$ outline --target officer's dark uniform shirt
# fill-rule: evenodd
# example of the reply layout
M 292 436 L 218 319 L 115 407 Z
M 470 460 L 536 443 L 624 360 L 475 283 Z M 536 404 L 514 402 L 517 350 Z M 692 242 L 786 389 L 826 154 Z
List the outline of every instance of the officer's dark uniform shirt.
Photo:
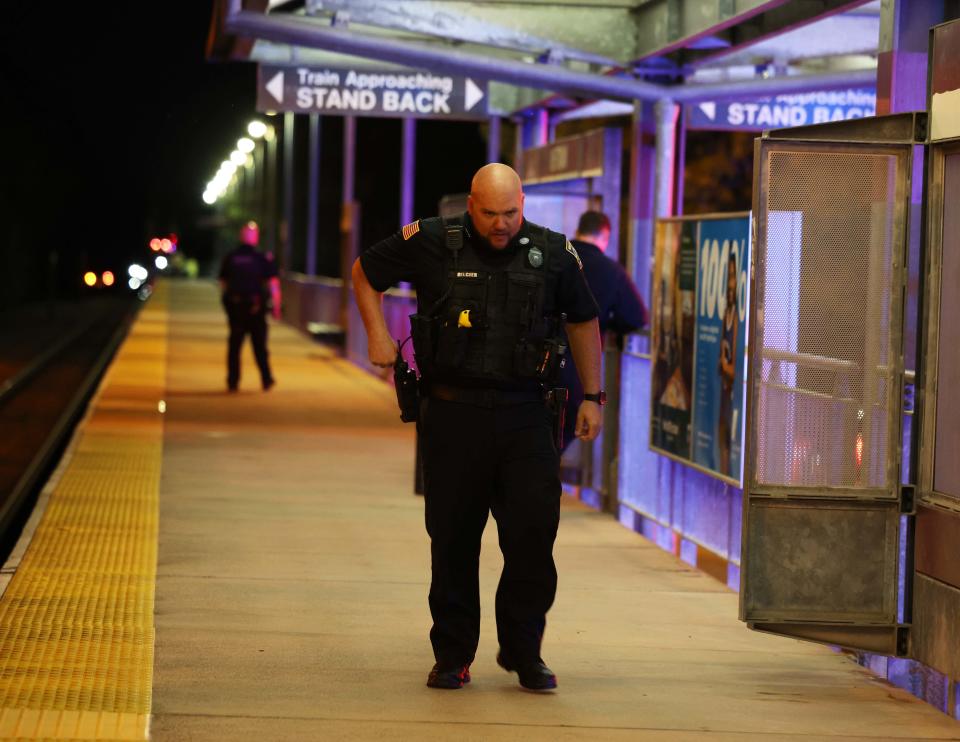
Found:
M 571 240 L 581 259 L 585 277 L 599 308 L 598 319 L 601 335 L 608 329 L 623 334 L 638 330 L 646 326 L 648 321 L 648 312 L 625 270 L 620 264 L 606 256 L 596 245 L 578 240 Z
M 417 290 L 418 308 L 421 313 L 429 312 L 449 286 L 450 251 L 447 247 L 442 219 L 432 218 L 416 222 L 366 250 L 360 257 L 361 266 L 371 286 L 381 293 L 401 281 L 410 282 Z M 567 322 L 574 323 L 586 322 L 597 317 L 597 308 L 574 252 L 566 248 L 566 238 L 561 234 L 547 230 L 546 237 L 551 258 L 559 262 L 554 305 L 556 312 L 567 314 Z M 464 239 L 470 240 L 479 260 L 492 272 L 505 268 L 520 250 L 528 250 L 534 243 L 531 239 L 531 224 L 524 220 L 518 233 L 505 249 L 496 249 L 475 234 L 469 215 L 463 215 Z
M 240 298 L 249 299 L 265 296 L 265 282 L 278 275 L 275 262 L 270 258 L 249 245 L 241 244 L 225 256 L 218 277 L 226 282 L 225 294 Z

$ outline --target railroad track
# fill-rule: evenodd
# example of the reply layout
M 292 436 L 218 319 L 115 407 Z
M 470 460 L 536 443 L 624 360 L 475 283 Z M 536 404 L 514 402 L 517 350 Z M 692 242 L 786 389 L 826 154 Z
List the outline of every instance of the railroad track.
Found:
M 6 379 L 0 380 L 0 565 L 4 562 L 29 514 L 37 493 L 55 464 L 75 425 L 136 314 L 139 302 L 120 298 L 94 306 L 89 313 L 15 369 Z

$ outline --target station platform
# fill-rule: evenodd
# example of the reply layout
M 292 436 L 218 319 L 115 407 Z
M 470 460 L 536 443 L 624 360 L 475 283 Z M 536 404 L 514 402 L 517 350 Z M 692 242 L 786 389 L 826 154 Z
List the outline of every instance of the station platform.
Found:
M 737 596 L 721 584 L 570 497 L 565 499 L 556 551 L 560 591 L 549 618 L 543 656 L 560 678 L 557 692 L 529 694 L 497 666 L 493 598 L 501 564 L 494 528 L 486 530 L 481 568 L 483 635 L 470 686 L 452 692 L 424 686 L 433 659 L 428 638 L 429 546 L 420 498 L 413 494 L 414 427 L 400 423 L 392 388 L 288 327 L 272 325 L 270 343 L 277 387 L 262 393 L 247 347 L 240 392 L 225 390 L 226 325 L 211 282 L 163 282 L 140 314 L 42 500 L 27 537 L 4 571 L 12 575 L 0 602 L 0 739 L 311 740 L 823 740 L 960 739 L 960 724 L 827 648 L 751 632 L 737 620 Z

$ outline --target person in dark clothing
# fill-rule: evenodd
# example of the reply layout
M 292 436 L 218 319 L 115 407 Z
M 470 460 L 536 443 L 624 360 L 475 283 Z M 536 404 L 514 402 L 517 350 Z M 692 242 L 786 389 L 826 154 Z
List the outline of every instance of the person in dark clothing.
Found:
M 418 221 L 365 251 L 353 266 L 353 287 L 368 336 L 368 354 L 374 366 L 392 367 L 399 351 L 384 322 L 381 293 L 402 280 L 417 287 L 418 314 L 412 316 L 414 349 L 420 373 L 421 404 L 418 425 L 423 463 L 426 527 L 431 540 L 432 579 L 429 596 L 435 664 L 427 678 L 428 687 L 455 689 L 467 684 L 481 632 L 478 569 L 482 533 L 492 510 L 505 563 L 496 595 L 496 620 L 500 649 L 496 660 L 506 671 L 517 671 L 521 686 L 535 691 L 556 688 L 557 680 L 540 655 L 547 613 L 554 599 L 558 579 L 552 553 L 559 521 L 560 502 L 559 459 L 543 389 L 551 382 L 565 315 L 567 339 L 589 392 L 577 413 L 577 431 L 587 441 L 597 437 L 601 420 L 600 343 L 595 307 L 575 250 L 564 236 L 523 220 L 523 194 L 519 176 L 506 165 L 492 164 L 479 170 L 472 181 L 467 213 L 450 221 L 437 218 Z
M 587 211 L 580 216 L 576 235 L 572 242 L 583 264 L 583 273 L 599 308 L 598 322 L 602 340 L 608 329 L 622 335 L 642 329 L 648 324 L 648 313 L 636 287 L 625 270 L 619 263 L 605 255 L 611 235 L 611 225 L 608 217 L 600 211 Z M 583 398 L 583 390 L 573 358 L 568 358 L 560 374 L 561 384 L 570 390 L 564 429 L 564 451 L 575 437 L 575 413 Z
M 224 257 L 219 273 L 222 301 L 229 322 L 229 334 L 227 360 L 227 386 L 229 391 L 237 391 L 240 379 L 240 354 L 245 336 L 250 335 L 257 364 L 259 368 L 263 390 L 269 390 L 275 383 L 270 367 L 267 345 L 267 322 L 266 318 L 268 298 L 272 297 L 273 315 L 278 319 L 280 314 L 280 288 L 277 268 L 273 258 L 258 251 L 259 229 L 255 222 L 249 222 L 241 228 L 239 245 Z

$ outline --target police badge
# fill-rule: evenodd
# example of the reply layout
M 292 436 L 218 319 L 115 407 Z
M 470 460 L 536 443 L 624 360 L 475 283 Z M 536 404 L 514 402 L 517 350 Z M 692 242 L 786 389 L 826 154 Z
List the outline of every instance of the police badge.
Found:
M 534 268 L 538 268 L 542 266 L 544 260 L 542 251 L 538 247 L 534 246 L 529 249 L 527 256 L 529 264 Z

